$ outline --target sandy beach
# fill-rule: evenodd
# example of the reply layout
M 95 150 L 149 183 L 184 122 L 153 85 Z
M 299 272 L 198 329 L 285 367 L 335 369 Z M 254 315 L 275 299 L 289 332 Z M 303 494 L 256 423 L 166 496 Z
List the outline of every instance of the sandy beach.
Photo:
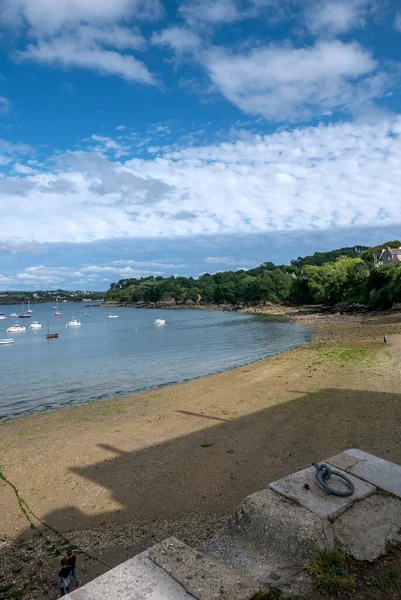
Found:
M 298 321 L 319 331 L 319 337 L 308 345 L 236 370 L 187 383 L 125 398 L 93 403 L 5 423 L 0 428 L 0 466 L 5 480 L 0 481 L 1 522 L 0 527 L 0 587 L 9 572 L 23 585 L 26 565 L 33 553 L 40 558 L 39 581 L 23 598 L 55 598 L 54 573 L 58 561 L 55 550 L 72 543 L 84 551 L 80 559 L 82 580 L 90 578 L 168 535 L 176 535 L 185 541 L 195 541 L 211 535 L 243 497 L 265 486 L 275 479 L 349 447 L 357 447 L 401 464 L 401 325 L 383 319 L 336 315 L 325 316 L 305 313 L 297 314 Z M 11 483 L 17 489 L 27 514 L 22 509 Z M 37 534 L 33 526 L 49 537 L 50 542 Z M 385 332 L 390 338 L 386 346 L 381 340 Z

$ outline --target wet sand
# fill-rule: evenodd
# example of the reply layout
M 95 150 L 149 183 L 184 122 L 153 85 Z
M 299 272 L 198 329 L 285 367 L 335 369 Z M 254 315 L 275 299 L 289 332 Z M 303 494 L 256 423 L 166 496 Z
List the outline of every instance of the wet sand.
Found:
M 275 479 L 349 447 L 357 447 L 401 464 L 401 333 L 400 325 L 364 324 L 360 318 L 303 316 L 304 324 L 312 325 L 322 333 L 317 340 L 303 347 L 236 370 L 164 389 L 120 399 L 98 402 L 6 423 L 0 427 L 0 463 L 2 472 L 15 486 L 35 515 L 90 553 L 113 565 L 159 539 L 173 533 L 187 539 L 208 536 L 244 496 L 264 487 Z M 0 481 L 0 538 L 9 540 L 28 536 L 32 532 L 13 491 L 7 483 Z M 389 334 L 389 345 L 382 344 L 383 333 Z M 88 561 L 88 577 L 97 574 Z M 10 544 L 2 552 L 13 553 Z M 42 598 L 52 597 L 42 591 Z

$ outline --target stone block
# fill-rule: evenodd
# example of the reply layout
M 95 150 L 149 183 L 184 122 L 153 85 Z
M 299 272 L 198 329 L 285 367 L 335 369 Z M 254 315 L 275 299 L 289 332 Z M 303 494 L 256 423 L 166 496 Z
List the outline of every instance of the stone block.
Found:
M 225 534 L 234 543 L 250 553 L 258 555 L 263 558 L 270 568 L 279 570 L 301 565 L 313 559 L 317 551 L 329 547 L 321 519 L 308 510 L 269 489 L 248 496 L 238 507 L 234 516 L 227 524 Z
M 344 452 L 348 455 L 359 460 L 357 463 L 350 467 L 349 472 L 366 481 L 380 488 L 401 498 L 401 466 L 357 449 L 351 449 Z
M 354 484 L 355 490 L 352 496 L 344 497 L 335 496 L 325 492 L 316 479 L 316 469 L 313 467 L 309 467 L 270 484 L 269 488 L 306 508 L 322 518 L 334 519 L 346 509 L 351 506 L 354 501 L 363 499 L 374 492 L 376 488 L 372 485 L 361 480 L 339 469 L 336 469 L 348 476 Z M 330 482 L 331 486 L 338 489 L 346 489 L 344 482 L 340 479 L 334 476 Z
M 258 587 L 243 578 L 232 569 L 214 558 L 190 547 L 175 538 L 169 538 L 149 549 L 149 558 L 157 565 L 162 568 L 186 590 L 198 600 L 249 600 L 258 591 Z
M 146 551 L 116 567 L 65 597 L 71 600 L 196 600 L 188 593 L 162 569 L 155 565 L 148 557 Z
M 337 545 L 358 560 L 372 561 L 386 553 L 386 548 L 389 543 L 401 541 L 400 531 L 401 527 L 401 501 L 393 496 L 376 493 L 351 507 L 348 511 L 341 515 L 333 525 L 334 534 Z
M 330 464 L 329 465 L 341 470 L 346 471 L 360 461 L 361 459 L 349 455 L 344 452 L 336 455 L 322 462 Z

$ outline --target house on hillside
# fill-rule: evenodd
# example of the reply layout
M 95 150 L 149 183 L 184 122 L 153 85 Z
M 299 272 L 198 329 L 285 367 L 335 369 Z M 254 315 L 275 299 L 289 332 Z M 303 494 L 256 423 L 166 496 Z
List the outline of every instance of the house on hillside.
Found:
M 401 248 L 393 248 L 387 247 L 381 251 L 378 261 L 378 265 L 393 264 L 398 265 L 396 264 L 401 264 Z

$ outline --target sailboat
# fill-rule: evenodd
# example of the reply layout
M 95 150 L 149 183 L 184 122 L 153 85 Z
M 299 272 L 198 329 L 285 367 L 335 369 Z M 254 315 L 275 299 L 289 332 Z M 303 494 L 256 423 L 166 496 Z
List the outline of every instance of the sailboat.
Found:
M 28 300 L 28 308 L 27 313 L 31 313 L 29 314 L 33 313 L 33 311 L 30 307 L 30 300 Z
M 110 307 L 109 312 L 108 318 L 119 318 L 119 315 L 112 315 L 111 313 L 111 309 Z
M 31 315 L 26 312 L 25 313 L 24 306 L 24 301 L 23 303 L 23 313 L 19 315 L 19 318 L 30 318 Z
M 62 316 L 62 313 L 59 311 L 58 306 L 58 302 L 57 300 L 56 305 L 57 303 L 56 310 L 53 314 L 53 316 Z
M 51 339 L 60 337 L 58 333 L 50 333 L 49 330 L 49 321 L 48 323 L 48 332 L 46 336 L 46 339 Z

